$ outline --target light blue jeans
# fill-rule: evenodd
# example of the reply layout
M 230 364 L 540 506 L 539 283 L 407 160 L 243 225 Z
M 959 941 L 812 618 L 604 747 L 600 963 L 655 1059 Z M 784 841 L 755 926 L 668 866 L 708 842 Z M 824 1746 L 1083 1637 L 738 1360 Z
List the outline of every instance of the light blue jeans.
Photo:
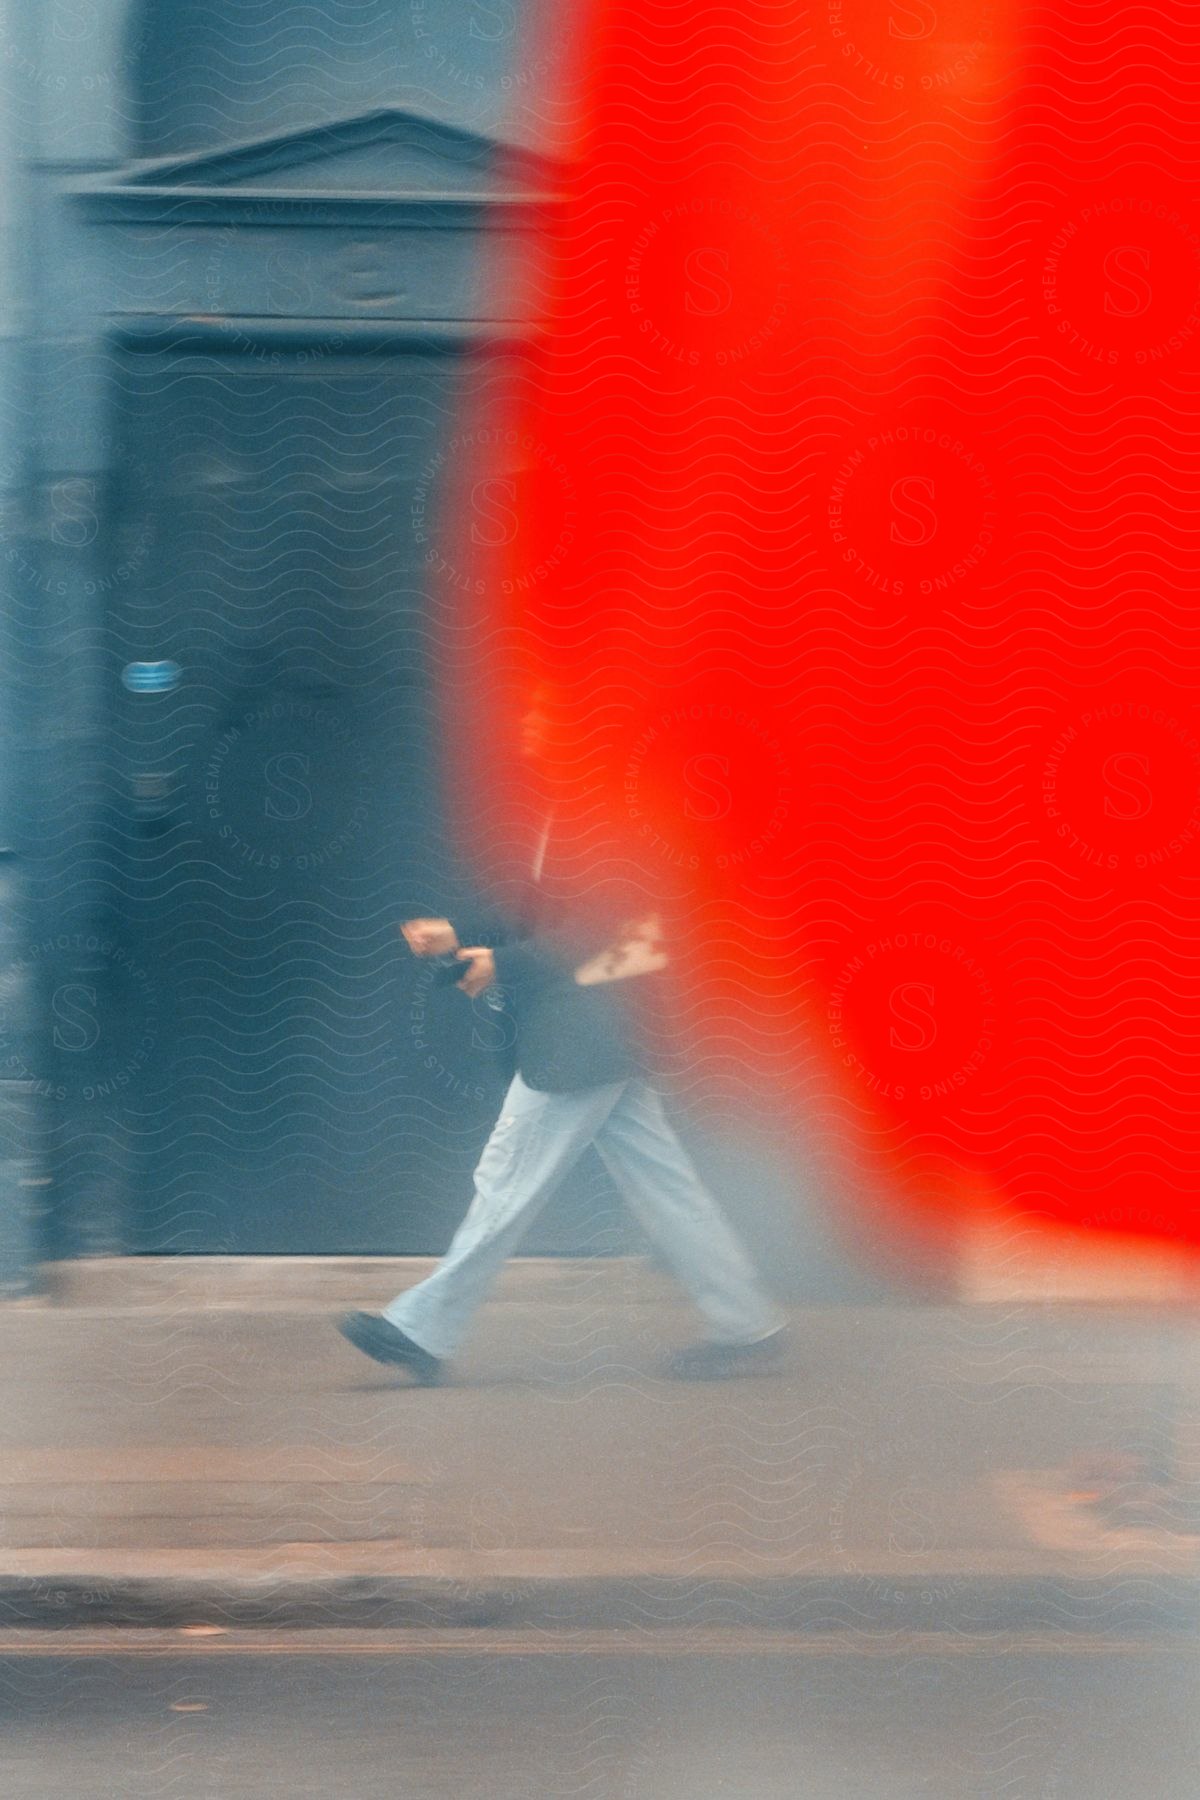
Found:
M 382 1315 L 433 1356 L 447 1357 L 457 1348 L 474 1312 L 523 1233 L 591 1142 L 635 1213 L 707 1321 L 714 1341 L 737 1343 L 759 1340 L 782 1326 L 785 1316 L 763 1291 L 743 1247 L 700 1180 L 666 1118 L 659 1095 L 639 1078 L 563 1094 L 532 1090 L 515 1076 L 476 1170 L 474 1199 L 446 1254 L 430 1276 L 392 1301 Z

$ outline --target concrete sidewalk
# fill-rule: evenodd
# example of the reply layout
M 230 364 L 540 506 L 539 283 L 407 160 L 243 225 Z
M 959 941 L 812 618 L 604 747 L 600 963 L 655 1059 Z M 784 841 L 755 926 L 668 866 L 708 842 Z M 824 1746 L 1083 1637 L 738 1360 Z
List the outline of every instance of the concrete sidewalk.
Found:
M 1175 1522 L 1099 1523 L 1066 1473 L 1088 1455 L 1135 1452 L 1186 1479 L 1187 1445 L 1195 1443 L 1195 1329 L 1181 1318 L 1025 1307 L 811 1309 L 795 1317 L 794 1362 L 784 1375 L 726 1384 L 678 1385 L 660 1376 L 662 1351 L 694 1335 L 695 1322 L 655 1279 L 619 1265 L 585 1264 L 545 1277 L 516 1265 L 444 1388 L 422 1391 L 357 1356 L 333 1331 L 333 1311 L 194 1308 L 143 1303 L 127 1307 L 17 1303 L 0 1312 L 0 1619 L 12 1623 L 514 1626 L 534 1628 L 759 1626 L 782 1629 L 1190 1628 L 1200 1540 Z M 358 1303 L 376 1306 L 395 1282 L 388 1272 L 358 1291 Z

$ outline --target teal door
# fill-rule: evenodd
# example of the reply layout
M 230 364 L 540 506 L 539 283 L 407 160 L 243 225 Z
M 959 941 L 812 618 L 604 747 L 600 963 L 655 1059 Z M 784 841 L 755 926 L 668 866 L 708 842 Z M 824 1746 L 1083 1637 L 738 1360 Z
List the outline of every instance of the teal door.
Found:
M 121 1097 L 131 1248 L 150 1252 L 399 1253 L 441 1249 L 470 1197 L 470 1172 L 506 1081 L 505 1023 L 480 1002 L 438 991 L 396 938 L 396 919 L 469 891 L 469 877 L 445 827 L 436 683 L 439 659 L 449 653 L 446 589 L 431 595 L 423 520 L 430 478 L 464 401 L 464 358 L 453 349 L 375 338 L 354 350 L 329 338 L 265 352 L 213 343 L 196 352 L 180 334 L 122 357 L 120 449 L 110 522 L 112 567 L 126 571 L 108 596 L 105 649 L 112 763 L 107 842 L 123 899 L 121 932 L 146 982 L 139 1001 L 153 1017 L 153 1051 Z M 608 1248 L 614 1219 L 599 1166 L 589 1164 L 528 1245 L 533 1250 Z

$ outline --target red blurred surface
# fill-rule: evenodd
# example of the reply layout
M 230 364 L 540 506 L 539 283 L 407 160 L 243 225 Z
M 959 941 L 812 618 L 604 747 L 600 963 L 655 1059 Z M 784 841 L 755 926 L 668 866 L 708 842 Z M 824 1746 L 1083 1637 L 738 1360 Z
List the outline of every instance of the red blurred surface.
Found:
M 496 710 L 505 687 L 553 674 L 573 724 L 563 766 L 672 886 L 682 944 L 679 1026 L 692 1076 L 817 1123 L 848 1155 L 871 1208 L 928 1242 L 980 1207 L 1105 1232 L 1196 1239 L 1200 762 L 1194 501 L 1200 332 L 1200 171 L 1191 117 L 1200 17 L 1177 0 L 1158 6 L 834 3 L 595 0 L 571 15 L 582 57 L 561 105 L 575 141 L 565 208 L 525 303 L 543 318 L 548 341 L 507 421 L 521 442 L 512 529 L 475 548 L 492 566 L 467 683 L 476 721 L 469 766 L 513 796 Z

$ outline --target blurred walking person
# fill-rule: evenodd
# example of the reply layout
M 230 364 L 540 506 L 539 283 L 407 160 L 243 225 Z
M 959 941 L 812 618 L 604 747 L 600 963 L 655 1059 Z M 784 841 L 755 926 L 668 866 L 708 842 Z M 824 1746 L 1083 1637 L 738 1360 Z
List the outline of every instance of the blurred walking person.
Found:
M 777 1366 L 784 1348 L 785 1316 L 763 1289 L 744 1248 L 690 1162 L 647 1075 L 636 1019 L 646 985 L 669 979 L 669 951 L 643 886 L 596 881 L 582 897 L 564 901 L 549 892 L 543 876 L 558 833 L 552 809 L 541 823 L 522 898 L 509 916 L 495 915 L 465 931 L 447 917 L 408 919 L 400 929 L 416 956 L 451 958 L 464 969 L 456 984 L 470 997 L 501 990 L 515 1017 L 516 1072 L 476 1169 L 471 1205 L 437 1269 L 378 1313 L 350 1312 L 339 1322 L 343 1336 L 373 1360 L 405 1369 L 419 1384 L 437 1384 L 507 1257 L 590 1144 L 596 1150 L 639 1221 L 708 1324 L 708 1337 L 671 1358 L 668 1371 L 684 1379 L 714 1379 L 765 1372 Z M 544 769 L 551 758 L 549 702 L 543 690 L 522 723 L 522 754 Z

